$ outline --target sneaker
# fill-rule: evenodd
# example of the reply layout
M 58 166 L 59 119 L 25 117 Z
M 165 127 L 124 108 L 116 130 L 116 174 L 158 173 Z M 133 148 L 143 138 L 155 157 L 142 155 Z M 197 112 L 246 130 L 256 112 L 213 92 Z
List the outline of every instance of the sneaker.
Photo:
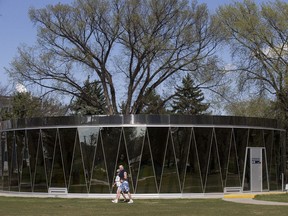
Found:
M 111 201 L 113 202 L 111 203 L 118 203 L 118 200 L 116 199 Z
M 133 200 L 131 198 L 128 203 L 128 204 L 132 204 L 133 202 Z

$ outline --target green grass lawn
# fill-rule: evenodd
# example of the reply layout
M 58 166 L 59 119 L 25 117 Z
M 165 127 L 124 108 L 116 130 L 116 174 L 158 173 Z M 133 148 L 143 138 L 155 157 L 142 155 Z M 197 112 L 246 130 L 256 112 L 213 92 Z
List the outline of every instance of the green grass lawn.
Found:
M 254 199 L 267 201 L 282 202 L 287 202 L 288 204 L 288 193 L 284 193 L 280 194 L 276 194 L 262 195 L 257 195 Z
M 226 202 L 220 199 L 166 199 L 156 200 L 136 199 L 133 204 L 121 203 L 115 204 L 106 199 L 69 199 L 47 198 L 26 198 L 0 197 L 0 215 L 7 216 L 13 215 L 26 216 L 42 216 L 46 215 L 77 216 L 93 215 L 97 216 L 104 215 L 121 215 L 132 216 L 136 215 L 161 216 L 172 216 L 196 215 L 200 216 L 203 215 L 207 216 L 211 215 L 216 216 L 246 215 L 244 216 L 255 215 L 269 215 L 286 216 L 288 211 L 288 206 L 269 206 L 247 205 L 229 202 Z

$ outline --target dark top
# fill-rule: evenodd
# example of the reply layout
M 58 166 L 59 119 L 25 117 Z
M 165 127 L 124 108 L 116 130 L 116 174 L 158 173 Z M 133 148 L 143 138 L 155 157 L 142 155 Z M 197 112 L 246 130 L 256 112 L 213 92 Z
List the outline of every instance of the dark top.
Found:
M 120 170 L 119 175 L 120 179 L 123 180 L 124 180 L 128 181 L 128 177 L 127 179 L 124 179 L 124 173 L 127 171 L 124 169 L 122 170 Z

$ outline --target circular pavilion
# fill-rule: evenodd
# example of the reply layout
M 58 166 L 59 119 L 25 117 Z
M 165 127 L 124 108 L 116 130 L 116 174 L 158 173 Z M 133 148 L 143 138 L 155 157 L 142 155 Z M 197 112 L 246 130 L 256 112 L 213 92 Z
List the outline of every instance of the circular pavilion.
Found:
M 0 150 L 0 190 L 18 192 L 47 192 L 52 187 L 67 188 L 68 193 L 82 193 L 89 194 L 98 193 L 109 194 L 114 192 L 112 186 L 118 165 L 122 163 L 129 174 L 131 192 L 137 194 L 188 193 L 201 193 L 222 192 L 230 188 L 240 188 L 245 191 L 262 190 L 281 190 L 286 169 L 286 149 L 285 138 L 286 132 L 278 124 L 276 120 L 269 119 L 225 116 L 211 116 L 201 115 L 197 116 L 181 115 L 117 115 L 113 116 L 80 116 L 21 119 L 0 122 L 1 143 Z M 261 183 L 254 175 L 255 171 L 260 177 Z

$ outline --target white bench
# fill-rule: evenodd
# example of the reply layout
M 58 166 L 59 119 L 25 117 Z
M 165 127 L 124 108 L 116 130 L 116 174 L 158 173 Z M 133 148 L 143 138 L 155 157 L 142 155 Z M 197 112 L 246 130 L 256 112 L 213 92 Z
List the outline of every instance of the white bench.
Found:
M 48 194 L 54 194 L 58 195 L 63 194 L 68 194 L 68 192 L 67 188 L 63 187 L 49 187 L 48 190 Z
M 224 193 L 236 193 L 234 192 L 242 193 L 242 187 L 225 187 L 224 189 Z
M 287 185 L 286 183 L 285 188 L 286 194 L 288 191 L 288 183 Z

